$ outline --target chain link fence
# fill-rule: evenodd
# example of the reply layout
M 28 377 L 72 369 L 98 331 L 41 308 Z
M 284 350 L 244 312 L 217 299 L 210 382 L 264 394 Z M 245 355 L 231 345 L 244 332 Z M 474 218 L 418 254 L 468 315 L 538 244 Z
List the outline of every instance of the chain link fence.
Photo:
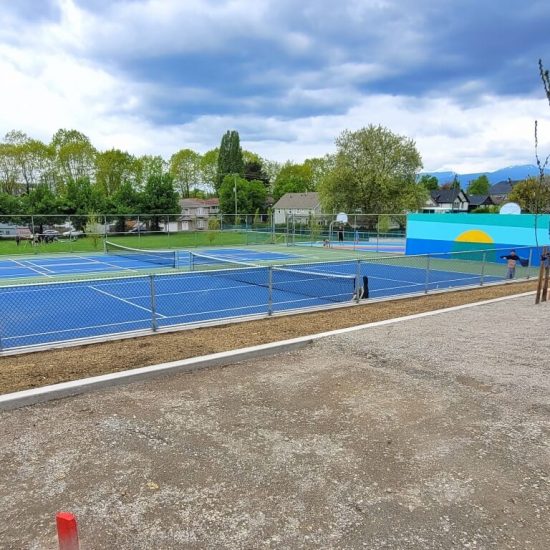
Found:
M 0 286 L 0 349 L 4 351 L 17 350 L 24 351 L 37 346 L 49 346 L 69 342 L 84 342 L 99 338 L 143 334 L 173 327 L 196 326 L 223 321 L 228 319 L 261 317 L 285 312 L 327 308 L 392 297 L 504 282 L 507 278 L 528 279 L 536 273 L 533 266 L 540 251 L 534 248 L 516 249 L 521 259 L 510 274 L 508 251 L 484 250 L 410 256 L 377 257 L 363 260 L 255 265 L 191 252 L 185 259 L 187 271 L 136 276 Z

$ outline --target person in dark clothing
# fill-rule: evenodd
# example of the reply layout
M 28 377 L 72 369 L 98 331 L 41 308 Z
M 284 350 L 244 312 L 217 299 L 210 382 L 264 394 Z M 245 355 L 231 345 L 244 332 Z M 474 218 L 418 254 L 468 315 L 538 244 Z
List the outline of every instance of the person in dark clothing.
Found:
M 515 277 L 516 264 L 520 261 L 520 257 L 516 253 L 516 252 L 513 248 L 508 255 L 499 256 L 502 259 L 507 260 L 507 274 L 506 279 L 514 279 Z
M 343 242 L 344 238 L 344 230 L 343 226 L 339 226 L 338 233 L 338 238 L 339 242 Z

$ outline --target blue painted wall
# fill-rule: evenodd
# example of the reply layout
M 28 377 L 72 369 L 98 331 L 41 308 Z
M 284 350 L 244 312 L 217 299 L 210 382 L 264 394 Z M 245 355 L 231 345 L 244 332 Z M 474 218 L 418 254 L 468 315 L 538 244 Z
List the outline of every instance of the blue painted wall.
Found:
M 471 250 L 505 250 L 516 248 L 521 257 L 529 257 L 529 249 L 520 250 L 525 247 L 535 248 L 538 240 L 538 246 L 550 245 L 550 215 L 541 215 L 537 216 L 529 214 L 513 215 L 489 214 L 408 214 L 407 221 L 406 255 L 445 252 L 455 252 Z M 538 251 L 534 251 L 532 257 L 534 265 L 538 263 Z

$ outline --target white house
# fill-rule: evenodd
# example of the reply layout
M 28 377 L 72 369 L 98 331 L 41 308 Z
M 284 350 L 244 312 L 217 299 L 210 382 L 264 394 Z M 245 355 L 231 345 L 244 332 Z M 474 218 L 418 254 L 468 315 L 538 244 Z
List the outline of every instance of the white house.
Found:
M 208 229 L 208 219 L 219 215 L 219 199 L 213 198 L 211 199 L 183 199 L 180 201 L 181 211 L 181 215 L 179 219 L 179 230 L 185 231 L 204 230 Z
M 273 205 L 274 219 L 274 224 L 282 224 L 286 223 L 288 219 L 292 219 L 295 223 L 307 223 L 311 216 L 319 216 L 321 213 L 321 207 L 318 192 L 307 192 L 303 193 L 286 193 Z
M 461 189 L 438 189 L 430 193 L 430 196 L 422 210 L 425 213 L 441 213 L 456 212 L 461 213 L 468 212 L 469 206 L 468 196 Z

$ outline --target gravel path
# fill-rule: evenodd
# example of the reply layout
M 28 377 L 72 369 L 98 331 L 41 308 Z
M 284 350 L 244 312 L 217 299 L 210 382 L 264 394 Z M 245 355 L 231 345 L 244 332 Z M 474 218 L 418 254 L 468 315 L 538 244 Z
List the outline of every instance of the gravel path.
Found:
M 125 386 L 1 414 L 0 548 L 55 549 L 54 513 L 63 509 L 78 514 L 83 549 L 253 548 L 534 549 L 550 549 L 550 372 L 549 305 L 534 306 L 529 296 L 330 337 L 302 350 L 273 357 Z

